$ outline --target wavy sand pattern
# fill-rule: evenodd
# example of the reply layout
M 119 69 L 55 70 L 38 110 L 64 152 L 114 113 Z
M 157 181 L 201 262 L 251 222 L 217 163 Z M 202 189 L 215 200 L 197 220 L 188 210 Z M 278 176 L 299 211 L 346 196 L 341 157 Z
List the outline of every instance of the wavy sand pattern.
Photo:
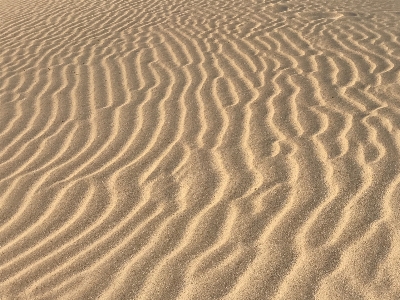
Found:
M 0 7 L 0 299 L 244 299 L 400 299 L 400 1 L 255 0 L 250 1 L 168 0 L 164 1 L 122 0 L 102 1 L 2 0 Z

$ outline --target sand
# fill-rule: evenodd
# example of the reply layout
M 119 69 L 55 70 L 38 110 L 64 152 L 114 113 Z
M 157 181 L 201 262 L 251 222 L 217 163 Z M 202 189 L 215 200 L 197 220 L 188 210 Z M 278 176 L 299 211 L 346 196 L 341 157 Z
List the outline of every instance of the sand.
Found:
M 296 0 L 177 0 L 167 1 L 120 0 L 102 1 L 0 0 L 0 299 L 73 299 L 223 300 L 361 299 L 400 300 L 400 1 Z

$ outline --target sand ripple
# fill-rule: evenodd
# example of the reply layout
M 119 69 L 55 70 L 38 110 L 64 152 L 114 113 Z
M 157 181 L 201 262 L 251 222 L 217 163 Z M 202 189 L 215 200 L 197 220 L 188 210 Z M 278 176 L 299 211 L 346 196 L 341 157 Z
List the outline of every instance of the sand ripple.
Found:
M 400 299 L 399 197 L 400 193 L 400 5 L 395 0 L 375 1 L 276 1 L 263 0 L 243 1 L 198 0 L 188 1 L 43 1 L 0 1 L 0 299 L 11 299 L 387 299 Z

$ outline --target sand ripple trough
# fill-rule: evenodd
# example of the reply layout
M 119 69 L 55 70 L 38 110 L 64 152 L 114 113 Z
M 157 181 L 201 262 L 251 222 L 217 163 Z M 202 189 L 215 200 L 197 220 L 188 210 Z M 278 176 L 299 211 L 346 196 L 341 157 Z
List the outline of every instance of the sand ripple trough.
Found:
M 92 1 L 2 0 L 0 8 L 0 299 L 181 299 L 282 299 L 400 299 L 400 71 L 400 2 L 395 0 L 374 1 L 278 0 L 189 1 L 97 0 Z

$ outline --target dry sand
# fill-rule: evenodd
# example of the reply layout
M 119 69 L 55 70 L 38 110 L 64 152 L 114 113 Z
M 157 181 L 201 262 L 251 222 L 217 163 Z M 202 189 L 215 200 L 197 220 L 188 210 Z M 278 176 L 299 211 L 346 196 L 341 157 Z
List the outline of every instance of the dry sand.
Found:
M 177 0 L 167 1 L 119 0 L 51 0 L 0 0 L 0 299 L 113 299 L 184 300 L 198 299 L 253 300 L 364 299 L 397 300 L 400 296 L 400 1 L 254 0 Z

